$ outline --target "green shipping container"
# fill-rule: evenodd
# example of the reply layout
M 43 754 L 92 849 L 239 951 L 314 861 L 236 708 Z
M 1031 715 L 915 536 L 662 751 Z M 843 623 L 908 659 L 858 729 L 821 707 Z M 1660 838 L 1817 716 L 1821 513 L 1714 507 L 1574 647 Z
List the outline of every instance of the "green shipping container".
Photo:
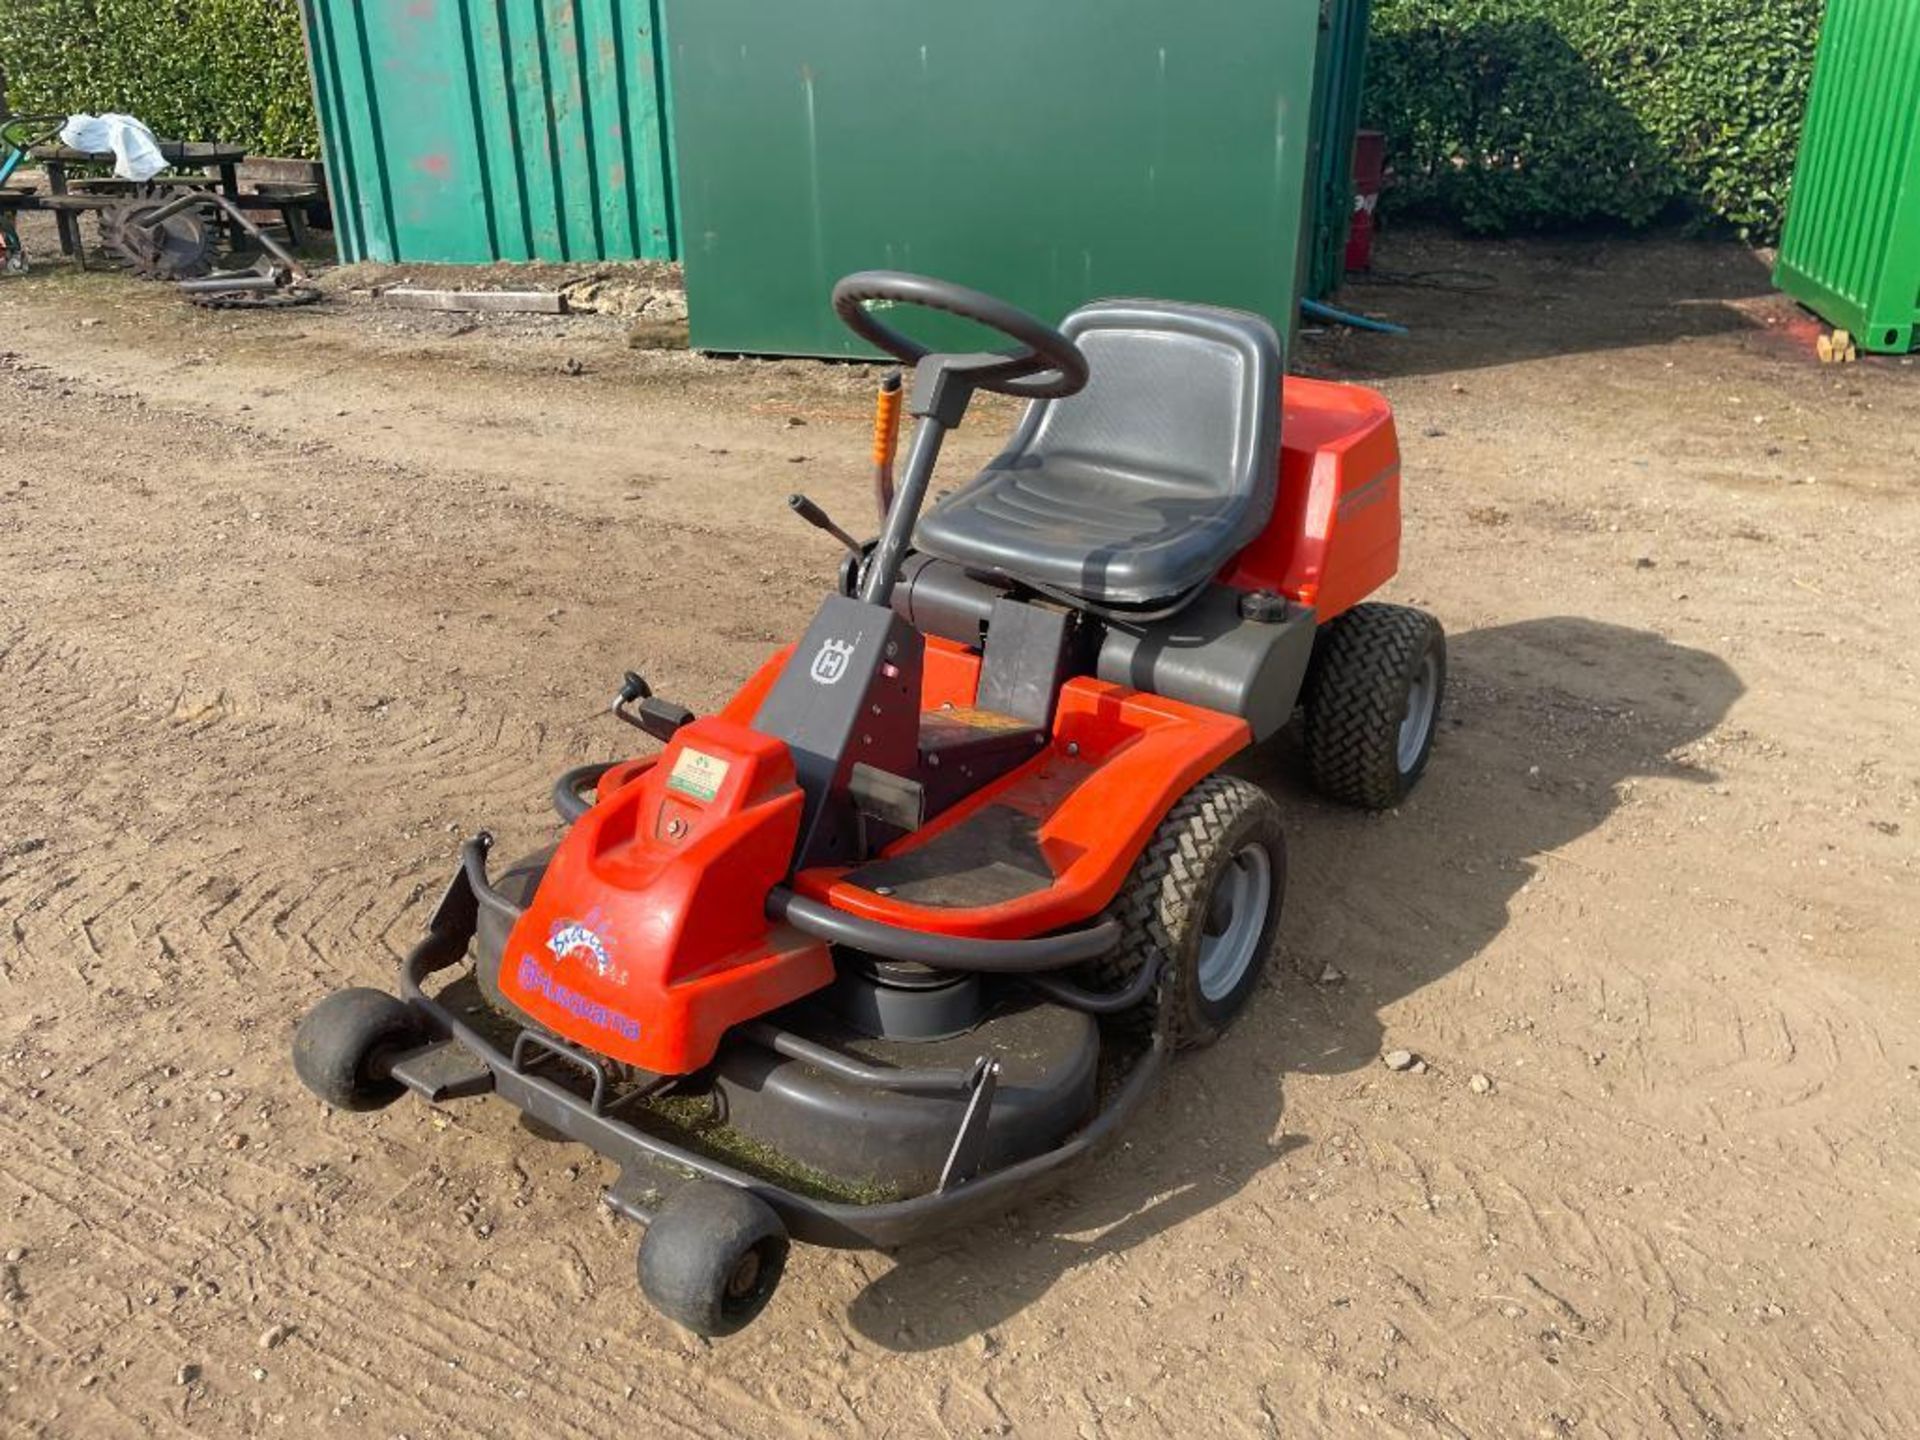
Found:
M 1347 243 L 1354 210 L 1354 144 L 1360 121 L 1372 0 L 1326 0 L 1322 13 L 1315 82 L 1314 122 L 1309 172 L 1316 187 L 1308 201 L 1309 248 L 1304 296 L 1325 300 L 1344 282 Z
M 667 112 L 656 0 L 301 0 L 342 259 L 399 262 L 583 261 L 674 258 L 677 253 Z
M 1920 321 L 1920 0 L 1829 0 L 1817 55 L 1805 125 L 1775 277 L 1776 284 L 1835 326 L 1849 330 L 1862 348 L 1900 354 L 1914 348 Z
M 1227 305 L 1263 313 L 1290 337 L 1304 273 L 1303 223 L 1321 12 L 1320 0 L 1044 0 L 781 0 L 666 0 L 681 211 L 693 345 L 706 351 L 832 355 L 868 354 L 833 316 L 828 296 L 835 279 L 858 268 L 889 267 L 931 273 L 1001 295 L 1050 320 L 1098 296 L 1143 295 Z

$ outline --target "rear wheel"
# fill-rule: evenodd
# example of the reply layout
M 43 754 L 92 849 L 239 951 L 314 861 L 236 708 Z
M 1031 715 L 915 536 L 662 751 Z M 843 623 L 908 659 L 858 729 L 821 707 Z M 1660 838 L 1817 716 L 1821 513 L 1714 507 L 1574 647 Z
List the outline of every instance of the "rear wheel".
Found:
M 1194 1047 L 1214 1041 L 1253 995 L 1270 954 L 1284 899 L 1287 862 L 1278 808 L 1266 792 L 1239 778 L 1216 775 L 1201 781 L 1175 804 L 1140 856 L 1114 908 L 1123 934 L 1113 954 L 1097 965 L 1104 988 L 1120 989 L 1150 963 L 1162 967 L 1158 1006 L 1144 1007 L 1121 1022 L 1144 1031 L 1159 1026 L 1177 1046 Z
M 1428 762 L 1442 706 L 1446 677 L 1445 633 L 1435 617 L 1406 606 L 1369 603 L 1355 606 L 1328 623 L 1309 676 L 1304 706 L 1304 751 L 1314 786 L 1333 800 L 1367 809 L 1386 809 L 1398 804 L 1418 781 Z

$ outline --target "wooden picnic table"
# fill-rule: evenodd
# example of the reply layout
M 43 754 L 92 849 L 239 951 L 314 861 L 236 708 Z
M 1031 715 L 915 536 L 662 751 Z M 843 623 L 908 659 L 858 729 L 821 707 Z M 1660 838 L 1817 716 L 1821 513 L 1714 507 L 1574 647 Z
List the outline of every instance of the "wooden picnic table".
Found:
M 239 199 L 238 167 L 248 153 L 244 146 L 221 142 L 158 141 L 158 149 L 172 168 L 216 172 L 219 192 L 231 199 Z M 29 154 L 44 168 L 50 197 L 63 197 L 69 194 L 67 167 L 71 165 L 112 165 L 116 158 L 111 151 L 95 152 L 77 150 L 57 142 L 34 147 Z M 63 254 L 83 257 L 77 211 L 60 205 L 57 200 L 52 204 Z

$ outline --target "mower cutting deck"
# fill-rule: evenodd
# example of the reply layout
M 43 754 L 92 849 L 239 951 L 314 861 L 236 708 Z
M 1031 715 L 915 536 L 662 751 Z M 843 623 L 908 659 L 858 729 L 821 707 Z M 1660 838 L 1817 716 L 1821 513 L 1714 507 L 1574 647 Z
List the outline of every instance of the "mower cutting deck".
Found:
M 855 332 L 914 367 L 915 438 L 897 494 L 883 473 L 881 534 L 859 544 L 800 496 L 794 509 L 848 546 L 840 583 L 798 643 L 773 655 L 718 714 L 697 718 L 629 674 L 613 713 L 662 742 L 656 755 L 568 772 L 554 790 L 564 829 L 552 848 L 492 871 L 488 836 L 472 839 L 394 995 L 358 987 L 328 996 L 299 1025 L 293 1055 L 301 1079 L 331 1105 L 370 1110 L 411 1089 L 434 1103 L 490 1093 L 620 1166 L 607 1204 L 645 1225 L 640 1284 L 661 1311 L 707 1336 L 740 1329 L 767 1303 L 795 1237 L 822 1245 L 884 1246 L 1006 1208 L 1048 1186 L 1127 1123 L 1174 1050 L 1215 1039 L 1257 989 L 1281 913 L 1287 865 L 1275 800 L 1219 767 L 1298 718 L 1311 777 L 1331 797 L 1370 808 L 1396 804 L 1426 767 L 1445 682 L 1444 636 L 1429 615 L 1362 601 L 1397 568 L 1400 466 L 1390 409 L 1367 390 L 1282 377 L 1279 341 L 1264 319 L 1205 307 L 1129 300 L 1085 306 L 1056 330 L 994 298 L 925 277 L 870 271 L 840 282 L 834 304 Z M 980 389 L 1031 401 L 1006 450 L 977 477 L 922 515 L 942 441 Z M 867 309 L 873 303 L 957 313 L 1009 338 L 1011 351 L 934 355 Z

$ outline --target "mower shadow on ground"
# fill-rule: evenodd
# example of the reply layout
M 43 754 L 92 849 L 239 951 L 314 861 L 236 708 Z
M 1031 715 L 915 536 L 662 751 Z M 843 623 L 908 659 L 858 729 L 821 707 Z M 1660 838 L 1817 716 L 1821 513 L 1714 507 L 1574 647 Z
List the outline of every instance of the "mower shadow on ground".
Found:
M 1301 1151 L 1326 1139 L 1287 1131 L 1284 1076 L 1377 1070 L 1386 1083 L 1407 1083 L 1379 1068 L 1389 1006 L 1480 956 L 1504 929 L 1514 896 L 1553 861 L 1537 860 L 1604 826 L 1638 780 L 1710 783 L 1717 777 L 1687 760 L 1686 749 L 1716 728 L 1744 689 L 1720 657 L 1640 631 L 1580 618 L 1549 618 L 1452 636 L 1447 724 L 1422 787 L 1400 811 L 1374 817 L 1327 805 L 1306 792 L 1286 736 L 1234 768 L 1276 791 L 1287 815 L 1291 873 L 1281 944 L 1266 989 L 1218 1047 L 1182 1058 L 1128 1135 L 1059 1193 L 998 1225 L 909 1247 L 853 1301 L 851 1319 L 864 1336 L 891 1349 L 922 1350 L 953 1344 L 1006 1321 L 1073 1269 L 1102 1262 L 1124 1270 L 1126 1252 L 1232 1198 L 1276 1163 L 1299 1167 L 1302 1193 L 1313 1183 Z M 1268 1254 L 1223 1247 L 1214 1272 L 1194 1283 L 1229 1287 L 1257 1275 L 1266 1286 L 1285 1285 L 1279 1244 Z M 1277 1238 L 1287 1229 L 1288 1190 L 1272 1186 L 1263 1199 Z M 1395 1032 L 1391 1042 L 1418 1051 L 1443 1039 Z M 1433 1055 L 1437 1070 L 1460 1070 L 1472 1056 Z

